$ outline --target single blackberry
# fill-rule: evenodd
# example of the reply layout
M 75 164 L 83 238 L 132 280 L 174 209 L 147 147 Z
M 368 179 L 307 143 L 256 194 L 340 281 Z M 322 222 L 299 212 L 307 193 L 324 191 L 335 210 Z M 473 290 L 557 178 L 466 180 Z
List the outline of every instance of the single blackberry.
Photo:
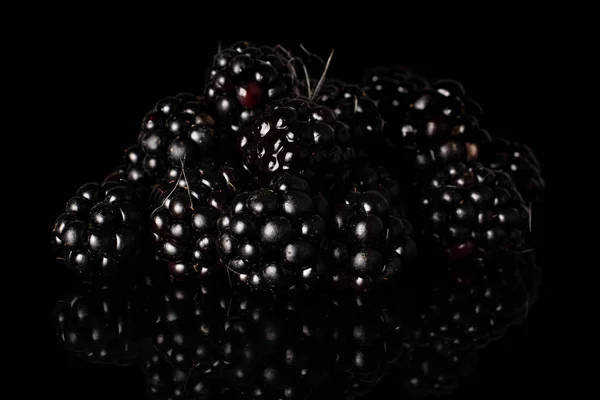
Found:
M 232 272 L 239 282 L 250 288 L 277 291 L 299 291 L 315 288 L 325 281 L 327 274 L 327 260 L 323 258 L 327 242 L 328 203 L 322 195 L 312 193 L 306 181 L 296 176 L 286 173 L 280 173 L 275 176 L 269 186 L 250 192 L 239 194 L 232 203 L 228 213 L 224 213 L 217 222 L 220 234 L 217 247 L 222 262 L 228 270 Z
M 343 393 L 345 398 L 365 395 L 369 393 L 385 379 L 390 369 L 403 355 L 401 331 L 401 321 L 389 296 L 365 296 L 358 293 L 345 293 L 330 297 L 332 307 L 329 311 L 331 318 L 332 344 L 336 354 L 333 379 L 331 380 L 332 392 Z
M 202 158 L 209 155 L 214 157 L 217 151 L 222 152 L 226 158 L 228 147 L 226 143 L 227 139 L 222 129 L 219 129 L 212 114 L 212 106 L 202 98 L 196 97 L 188 93 L 181 93 L 175 96 L 162 99 L 155 106 L 144 118 L 138 140 L 144 155 L 142 163 L 145 172 L 153 178 L 162 178 L 170 166 L 180 167 L 184 161 L 186 166 L 192 166 Z M 215 144 L 220 141 L 219 147 Z
M 506 173 L 493 171 L 478 163 L 450 163 L 431 176 L 425 185 L 420 199 L 422 232 L 426 240 L 432 242 L 436 248 L 450 258 L 460 258 L 469 256 L 474 253 L 489 256 L 497 252 L 508 252 L 522 250 L 526 243 L 525 239 L 529 229 L 529 211 L 511 179 Z
M 370 72 L 365 91 L 377 104 L 385 122 L 385 139 L 382 148 L 386 153 L 383 158 L 387 161 L 384 165 L 391 169 L 403 168 L 411 172 L 405 175 L 413 183 L 427 177 L 430 172 L 447 162 L 459 162 L 476 161 L 479 157 L 481 145 L 490 141 L 490 135 L 479 126 L 482 113 L 480 106 L 474 100 L 466 98 L 464 87 L 458 82 L 451 80 L 439 80 L 429 84 L 420 78 L 416 79 L 409 73 L 404 73 L 400 70 L 385 73 L 385 70 Z M 398 161 L 400 156 L 404 165 L 400 165 Z
M 115 364 L 121 366 L 127 366 L 135 363 L 141 352 L 141 345 L 145 333 L 142 328 L 143 316 L 140 310 L 137 297 L 139 293 L 134 289 L 114 286 L 85 284 L 80 282 L 66 293 L 56 306 L 55 315 L 57 334 L 60 344 L 80 358 L 92 363 Z
M 477 362 L 477 355 L 473 348 L 458 350 L 452 353 L 441 353 L 430 347 L 416 347 L 409 348 L 407 360 L 399 374 L 404 384 L 404 388 L 409 395 L 421 397 L 426 396 L 441 396 L 451 394 L 457 389 L 461 379 L 468 376 L 474 372 Z
M 433 274 L 427 274 L 427 282 L 416 285 L 412 305 L 412 314 L 406 318 L 410 327 L 406 342 L 417 343 L 421 346 L 431 346 L 449 353 L 474 347 L 481 347 L 505 335 L 509 327 L 523 322 L 536 299 L 540 280 L 540 270 L 535 264 L 531 253 L 514 256 L 508 256 L 488 261 L 481 258 L 474 258 L 451 263 L 445 266 L 443 273 L 432 278 Z
M 351 136 L 348 126 L 337 119 L 333 110 L 304 99 L 283 99 L 272 105 L 251 129 L 240 136 L 238 143 L 246 167 L 251 170 L 269 174 L 280 171 L 296 173 L 311 181 L 317 179 L 323 182 L 331 182 L 342 168 L 355 158 L 355 152 L 351 145 Z
M 343 202 L 336 205 L 334 211 L 334 226 L 336 238 L 331 245 L 330 250 L 333 262 L 333 279 L 335 284 L 344 286 L 348 282 L 355 290 L 368 291 L 385 283 L 396 281 L 404 269 L 410 269 L 417 255 L 417 249 L 413 238 L 413 229 L 410 223 L 391 214 L 391 208 L 385 196 L 376 189 L 364 192 L 352 191 L 347 194 Z
M 229 299 L 224 299 L 222 306 L 227 315 L 223 325 L 224 329 L 220 337 L 222 375 L 242 394 L 242 398 L 289 399 L 307 399 L 318 392 L 329 379 L 335 355 L 332 351 L 328 326 L 328 315 L 322 308 L 324 304 L 319 297 L 309 298 L 279 298 L 275 303 L 271 296 L 238 293 Z
M 370 154 L 376 154 L 379 147 L 384 139 L 384 119 L 380 116 L 377 104 L 367 96 L 365 92 L 360 86 L 348 84 L 335 80 L 329 80 L 320 91 L 315 101 L 328 107 L 333 110 L 339 120 L 345 123 L 349 126 L 352 138 L 352 147 L 357 150 L 357 158 L 366 158 Z
M 220 51 L 214 58 L 212 67 L 209 73 L 209 81 L 205 89 L 205 95 L 214 104 L 217 117 L 220 122 L 230 130 L 236 132 L 248 125 L 253 123 L 255 118 L 259 117 L 265 106 L 272 101 L 294 94 L 294 89 L 291 78 L 288 60 L 289 56 L 281 48 L 261 47 L 256 47 L 247 42 L 238 42 L 231 47 Z
M 142 368 L 146 381 L 147 393 L 159 399 L 207 399 L 219 395 L 223 388 L 223 383 L 218 372 L 218 334 L 223 317 L 215 291 L 207 286 L 176 283 L 167 285 L 156 314 L 155 334 L 145 353 L 142 364 Z
M 126 182 L 107 182 L 101 183 L 85 183 L 78 189 L 75 196 L 69 199 L 66 205 L 65 212 L 56 219 L 52 232 L 52 242 L 57 251 L 61 253 L 67 266 L 78 274 L 88 276 L 108 276 L 120 272 L 127 267 L 127 263 L 135 261 L 141 256 L 144 228 L 144 212 L 141 201 L 135 188 Z
M 535 203 L 540 201 L 545 188 L 545 182 L 541 175 L 539 162 L 530 147 L 522 143 L 514 142 L 501 138 L 495 138 L 482 148 L 480 158 L 481 163 L 494 170 L 498 170 L 509 174 L 513 180 L 517 188 L 527 202 Z
M 216 249 L 216 245 L 218 237 L 216 223 L 220 215 L 227 210 L 239 189 L 243 189 L 247 181 L 243 172 L 227 164 L 202 164 L 193 169 L 188 169 L 184 178 L 178 177 L 174 180 L 169 177 L 155 188 L 152 197 L 156 207 L 150 217 L 150 227 L 158 248 L 158 259 L 168 262 L 170 275 L 177 278 L 192 276 L 206 277 L 213 274 L 219 259 Z M 172 172 L 179 171 L 175 168 Z

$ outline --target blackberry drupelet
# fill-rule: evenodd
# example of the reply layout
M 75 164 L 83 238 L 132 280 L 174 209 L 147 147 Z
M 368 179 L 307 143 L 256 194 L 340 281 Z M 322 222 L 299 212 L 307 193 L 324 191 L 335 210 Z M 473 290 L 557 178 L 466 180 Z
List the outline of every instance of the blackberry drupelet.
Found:
M 80 275 L 87 276 L 111 276 L 129 268 L 127 263 L 137 261 L 141 253 L 141 246 L 144 239 L 144 210 L 136 189 L 126 182 L 113 182 L 95 183 L 85 183 L 78 189 L 75 196 L 68 200 L 64 213 L 56 219 L 52 232 L 52 243 L 57 251 L 61 253 L 68 267 Z
M 515 185 L 524 198 L 526 202 L 536 203 L 541 200 L 545 187 L 545 182 L 541 175 L 540 166 L 539 162 L 530 147 L 525 144 L 511 141 L 501 138 L 495 138 L 481 149 L 480 162 L 492 169 L 508 173 L 514 181 Z
M 239 194 L 230 206 L 229 212 L 222 215 L 217 223 L 220 234 L 217 247 L 222 262 L 238 282 L 249 288 L 273 291 L 292 291 L 297 292 L 316 288 L 326 281 L 328 271 L 325 253 L 329 215 L 328 203 L 323 196 L 311 192 L 307 182 L 303 179 L 288 173 L 280 173 L 275 175 L 269 186 L 250 192 Z
M 361 87 L 334 80 L 330 80 L 323 86 L 314 102 L 322 104 L 332 109 L 338 118 L 349 126 L 352 139 L 352 147 L 357 151 L 357 157 L 364 159 L 368 157 L 368 154 L 376 154 L 379 149 L 379 145 L 384 141 L 384 121 L 380 114 L 376 103 L 368 97 Z
M 493 171 L 478 163 L 450 163 L 430 177 L 428 181 L 423 187 L 423 192 L 420 199 L 421 211 L 421 228 L 424 239 L 434 245 L 434 251 L 443 253 L 450 258 L 461 258 L 475 254 L 487 257 L 498 253 L 520 251 L 524 249 L 529 229 L 529 211 L 511 179 L 506 173 Z
M 289 172 L 301 175 L 311 182 L 317 179 L 323 182 L 331 182 L 342 168 L 355 158 L 355 152 L 351 145 L 351 136 L 348 126 L 337 119 L 334 112 L 328 108 L 301 98 L 292 99 L 288 98 L 273 104 L 253 126 L 252 130 L 243 133 L 239 139 L 238 146 L 242 154 L 245 165 L 250 170 L 268 174 L 281 171 Z
M 402 357 L 403 353 L 401 331 L 401 322 L 390 297 L 380 296 L 370 296 L 366 297 L 362 294 L 346 292 L 329 298 L 333 307 L 329 312 L 332 319 L 332 344 L 336 354 L 334 377 L 331 382 L 335 392 L 343 393 L 345 398 L 365 395 L 369 393 L 385 379 L 392 365 Z
M 55 309 L 55 317 L 58 340 L 67 350 L 72 352 L 78 357 L 92 363 L 115 364 L 121 366 L 127 366 L 136 362 L 141 350 L 141 346 L 145 331 L 141 329 L 143 318 L 139 305 L 136 301 L 136 291 L 131 292 L 129 288 L 101 285 L 78 283 L 75 287 L 70 289 L 58 303 Z
M 205 89 L 205 95 L 214 105 L 218 120 L 231 131 L 236 132 L 254 122 L 267 104 L 278 99 L 295 94 L 288 60 L 290 56 L 278 48 L 265 47 L 256 47 L 247 42 L 238 42 L 231 47 L 220 51 L 214 58 L 212 67 L 209 73 L 209 82 Z
M 157 207 L 150 216 L 150 228 L 157 244 L 159 259 L 168 263 L 169 272 L 173 278 L 185 278 L 190 276 L 205 277 L 213 275 L 219 259 L 216 249 L 216 244 L 218 236 L 216 223 L 220 215 L 226 211 L 239 190 L 244 189 L 247 182 L 244 172 L 228 164 L 208 164 L 197 165 L 195 169 L 187 169 L 184 179 L 167 180 L 156 186 L 152 197 Z M 175 168 L 172 172 L 179 171 Z
M 224 329 L 221 335 L 222 374 L 241 393 L 243 398 L 288 399 L 306 399 L 319 391 L 329 378 L 335 355 L 332 351 L 328 331 L 328 314 L 323 311 L 324 304 L 319 297 L 279 298 L 275 303 L 270 295 L 236 293 L 232 298 L 223 301 L 223 312 L 228 314 L 223 325 Z
M 357 291 L 370 291 L 379 286 L 397 281 L 404 269 L 410 269 L 417 257 L 417 248 L 413 238 L 413 228 L 409 222 L 392 215 L 390 206 L 385 196 L 375 189 L 364 192 L 352 191 L 347 194 L 343 202 L 336 205 L 333 213 L 334 219 L 335 239 L 329 248 L 333 262 L 333 284 L 344 287 L 347 283 Z
M 175 96 L 162 99 L 155 106 L 144 118 L 141 131 L 138 137 L 138 141 L 144 153 L 144 157 L 142 162 L 145 172 L 153 178 L 160 179 L 171 166 L 180 167 L 184 161 L 186 166 L 192 166 L 202 158 L 209 155 L 215 157 L 220 151 L 223 157 L 228 157 L 227 135 L 216 124 L 212 112 L 212 106 L 202 98 L 196 97 L 188 93 L 181 93 Z
M 146 380 L 147 392 L 158 399 L 206 399 L 218 396 L 223 388 L 223 384 L 218 372 L 218 340 L 221 322 L 224 317 L 214 289 L 208 286 L 177 283 L 167 285 L 156 315 L 156 331 L 146 350 L 142 364 L 142 368 Z

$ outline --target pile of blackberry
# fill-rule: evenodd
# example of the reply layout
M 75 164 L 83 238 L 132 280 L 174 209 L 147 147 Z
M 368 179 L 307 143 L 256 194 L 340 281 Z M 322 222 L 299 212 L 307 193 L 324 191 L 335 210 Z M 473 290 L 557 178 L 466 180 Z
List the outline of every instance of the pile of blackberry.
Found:
M 340 80 L 330 74 L 333 52 L 327 62 L 303 48 L 291 51 L 279 45 L 240 41 L 222 49 L 212 56 L 202 94 L 181 93 L 160 99 L 141 120 L 140 132 L 134 132 L 119 164 L 77 189 L 51 227 L 51 241 L 58 257 L 85 283 L 79 293 L 68 295 L 58 308 L 59 340 L 85 359 L 130 364 L 140 353 L 149 396 L 156 398 L 294 398 L 354 396 L 376 390 L 390 372 L 400 377 L 411 394 L 443 394 L 455 388 L 459 378 L 472 369 L 476 349 L 504 335 L 510 326 L 525 319 L 536 296 L 540 276 L 533 257 L 540 240 L 531 228 L 539 214 L 531 211 L 545 200 L 540 163 L 528 145 L 489 135 L 481 107 L 457 81 L 428 79 L 401 67 L 381 67 L 367 71 L 363 81 Z M 145 311 L 134 312 L 126 289 L 113 290 L 113 285 L 148 274 L 153 275 L 152 298 L 134 306 Z

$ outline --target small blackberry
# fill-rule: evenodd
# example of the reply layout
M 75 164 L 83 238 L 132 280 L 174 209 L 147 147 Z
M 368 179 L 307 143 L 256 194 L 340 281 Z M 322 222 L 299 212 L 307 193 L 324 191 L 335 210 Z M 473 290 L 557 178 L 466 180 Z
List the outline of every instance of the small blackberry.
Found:
M 170 275 L 177 278 L 192 276 L 205 277 L 215 272 L 215 267 L 219 260 L 216 247 L 218 237 L 216 223 L 220 215 L 227 210 L 239 189 L 243 189 L 246 182 L 244 173 L 227 164 L 208 164 L 197 166 L 193 169 L 188 169 L 185 175 L 185 179 L 167 180 L 156 186 L 152 197 L 156 207 L 150 217 L 150 227 L 158 248 L 158 259 L 168 262 Z
M 520 251 L 525 244 L 526 234 L 529 230 L 529 211 L 511 179 L 506 173 L 493 171 L 478 163 L 450 163 L 429 178 L 428 182 L 424 185 L 421 197 L 422 229 L 425 239 L 433 242 L 438 250 L 442 251 L 451 258 L 460 258 L 475 254 L 490 255 L 499 251 Z
M 329 311 L 332 319 L 332 344 L 336 354 L 334 377 L 331 382 L 336 392 L 342 393 L 347 397 L 361 396 L 369 393 L 384 380 L 390 370 L 390 366 L 396 363 L 403 355 L 402 338 L 400 334 L 400 321 L 394 307 L 389 302 L 390 298 L 383 296 L 370 296 L 366 298 L 362 294 L 346 292 L 330 298 L 332 307 Z
M 225 142 L 227 138 L 222 130 L 218 128 L 213 117 L 211 105 L 202 99 L 187 93 L 181 93 L 175 96 L 162 99 L 155 106 L 144 118 L 138 140 L 144 154 L 142 164 L 145 172 L 153 178 L 162 178 L 170 166 L 180 167 L 184 161 L 186 166 L 192 166 L 203 157 L 208 155 L 215 156 L 217 151 L 221 151 L 226 157 L 228 147 L 225 143 L 218 147 L 214 144 L 220 141 Z
M 167 285 L 156 314 L 156 331 L 142 361 L 142 368 L 146 380 L 147 392 L 156 398 L 200 399 L 216 397 L 222 390 L 223 384 L 218 372 L 218 334 L 223 316 L 215 292 L 209 286 L 183 284 L 179 283 Z
M 333 261 L 333 278 L 336 285 L 344 285 L 347 281 L 355 290 L 364 291 L 370 291 L 376 286 L 397 280 L 403 269 L 410 268 L 416 257 L 417 251 L 416 245 L 413 239 L 413 229 L 410 223 L 391 214 L 391 208 L 385 196 L 375 189 L 364 192 L 352 191 L 347 194 L 343 203 L 336 205 L 334 212 L 334 226 L 336 238 L 331 245 L 330 250 Z
M 328 108 L 304 99 L 285 99 L 273 104 L 253 126 L 252 130 L 243 133 L 239 138 L 238 147 L 242 153 L 245 165 L 251 170 L 269 174 L 275 172 L 282 171 L 300 174 L 309 181 L 315 180 L 317 174 L 320 181 L 332 181 L 341 168 L 355 158 L 355 152 L 351 146 L 351 136 L 348 126 L 337 119 L 334 112 Z
M 267 104 L 275 100 L 294 94 L 294 89 L 290 74 L 289 55 L 279 48 L 264 47 L 256 47 L 247 42 L 238 42 L 231 47 L 220 51 L 214 58 L 212 67 L 209 73 L 209 82 L 205 89 L 205 96 L 214 104 L 218 119 L 223 124 L 232 131 L 236 132 L 255 121 Z
M 530 147 L 522 143 L 514 142 L 501 138 L 495 138 L 482 148 L 480 158 L 481 163 L 494 170 L 498 170 L 509 174 L 513 180 L 517 188 L 527 202 L 535 203 L 540 201 L 545 188 L 545 182 L 541 175 L 539 162 Z
M 80 358 L 92 363 L 115 364 L 121 366 L 127 366 L 136 362 L 141 350 L 141 345 L 144 333 L 140 328 L 141 316 L 139 312 L 139 304 L 136 304 L 135 291 L 133 293 L 127 288 L 103 285 L 95 285 L 79 283 L 67 292 L 58 303 L 55 309 L 55 317 L 57 333 L 60 344 Z
M 328 225 L 328 204 L 323 196 L 312 193 L 306 181 L 296 176 L 286 173 L 280 173 L 275 176 L 269 186 L 250 192 L 239 194 L 230 206 L 229 212 L 222 215 L 218 222 L 220 234 L 217 247 L 221 260 L 228 270 L 233 272 L 239 282 L 253 289 L 261 289 L 277 291 L 313 289 L 324 281 L 328 271 L 326 259 L 323 259 Z
M 57 251 L 61 252 L 67 266 L 78 274 L 88 276 L 110 276 L 127 267 L 127 263 L 135 261 L 140 257 L 144 229 L 144 211 L 137 192 L 131 185 L 125 182 L 106 182 L 101 184 L 92 182 L 85 184 L 78 189 L 75 196 L 69 199 L 64 212 L 55 221 L 52 232 L 52 242 Z
M 221 368 L 223 376 L 246 398 L 291 399 L 307 399 L 320 390 L 329 378 L 334 359 L 328 329 L 327 313 L 322 310 L 323 304 L 319 298 L 281 298 L 274 303 L 271 296 L 251 295 L 239 293 L 223 301 L 223 312 L 228 314 L 223 324 L 224 330 L 220 336 Z
M 349 126 L 352 138 L 352 146 L 357 150 L 357 157 L 361 158 L 365 158 L 370 154 L 375 154 L 379 149 L 379 145 L 383 142 L 384 128 L 384 121 L 380 114 L 376 103 L 368 97 L 361 87 L 344 83 L 336 80 L 329 80 L 320 91 L 315 101 L 328 107 L 333 110 L 339 120 L 345 123 Z

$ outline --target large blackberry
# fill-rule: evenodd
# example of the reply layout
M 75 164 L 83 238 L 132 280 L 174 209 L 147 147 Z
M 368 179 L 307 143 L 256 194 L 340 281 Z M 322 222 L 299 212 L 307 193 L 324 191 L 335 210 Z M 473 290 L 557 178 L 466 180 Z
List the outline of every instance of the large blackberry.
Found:
M 144 170 L 153 178 L 162 178 L 170 166 L 180 167 L 184 161 L 186 166 L 192 166 L 203 157 L 210 155 L 214 157 L 217 151 L 222 152 L 225 158 L 229 147 L 226 145 L 227 137 L 223 130 L 217 126 L 213 117 L 211 105 L 201 98 L 192 95 L 188 93 L 181 93 L 175 96 L 162 99 L 155 106 L 144 118 L 141 131 L 138 137 L 138 141 L 145 155 L 142 162 Z M 216 146 L 215 142 L 222 142 L 220 146 Z
M 238 42 L 231 47 L 220 51 L 214 58 L 212 67 L 209 73 L 209 81 L 205 89 L 206 97 L 214 104 L 218 119 L 229 129 L 236 132 L 254 121 L 260 114 L 266 105 L 275 100 L 294 94 L 294 88 L 290 73 L 289 56 L 285 51 L 277 47 L 256 47 L 247 42 Z
M 218 222 L 220 234 L 217 247 L 221 260 L 228 270 L 242 283 L 251 288 L 278 291 L 292 290 L 297 291 L 316 287 L 323 282 L 328 270 L 324 250 L 327 244 L 328 212 L 328 204 L 323 196 L 312 193 L 306 181 L 296 176 L 286 173 L 279 173 L 274 177 L 269 186 L 250 192 L 239 194 L 230 206 L 229 212 L 222 215 Z
M 271 296 L 240 294 L 223 302 L 223 312 L 227 313 L 221 338 L 222 370 L 224 377 L 241 392 L 244 398 L 287 399 L 307 399 L 325 384 L 329 378 L 335 355 L 331 347 L 328 320 L 329 315 L 321 308 L 325 305 L 320 297 L 279 298 L 277 302 L 273 302 Z
M 388 76 L 382 75 L 385 71 L 370 73 L 370 79 L 365 90 L 368 95 L 375 100 L 386 122 L 385 135 L 385 144 L 381 149 L 386 152 L 386 166 L 392 170 L 401 167 L 397 160 L 400 155 L 410 173 L 405 175 L 411 183 L 425 177 L 432 171 L 447 162 L 459 162 L 474 161 L 478 159 L 481 145 L 489 141 L 490 137 L 487 131 L 480 128 L 481 109 L 477 103 L 465 97 L 465 90 L 460 83 L 450 80 L 439 80 L 427 85 L 421 78 L 415 80 L 412 74 L 398 70 L 390 72 Z
M 368 97 L 362 88 L 357 85 L 347 84 L 343 82 L 335 80 L 328 80 L 319 92 L 315 100 L 317 103 L 322 104 L 332 109 L 338 118 L 349 126 L 352 138 L 352 146 L 357 152 L 357 157 L 364 158 L 371 154 L 376 154 L 379 147 L 383 141 L 384 127 L 384 121 L 380 114 L 376 103 Z
M 243 189 L 247 181 L 243 172 L 226 163 L 221 165 L 208 163 L 183 171 L 185 176 L 169 177 L 155 188 L 152 197 L 156 208 L 151 215 L 150 227 L 158 247 L 158 258 L 169 263 L 169 272 L 174 277 L 181 278 L 193 275 L 202 277 L 212 274 L 219 259 L 216 249 L 217 233 L 216 223 L 220 215 L 227 210 L 239 189 Z M 179 171 L 173 168 L 173 172 Z
M 420 201 L 421 205 L 421 227 L 424 238 L 435 246 L 437 251 L 441 251 L 451 258 L 460 258 L 474 254 L 491 255 L 499 251 L 518 251 L 523 249 L 529 228 L 529 211 L 511 179 L 506 173 L 493 171 L 478 163 L 450 163 L 430 177 L 424 186 Z
M 391 213 L 392 208 L 383 194 L 375 189 L 364 192 L 352 191 L 347 194 L 343 203 L 337 204 L 334 210 L 334 225 L 336 237 L 330 248 L 333 261 L 333 275 L 334 283 L 343 285 L 348 282 L 354 289 L 361 291 L 368 291 L 384 283 L 395 281 L 400 275 L 403 269 L 410 268 L 416 257 L 417 251 L 416 245 L 413 239 L 413 229 L 411 224 L 406 220 L 401 219 Z
M 539 162 L 530 147 L 522 143 L 514 142 L 501 138 L 495 138 L 481 149 L 480 162 L 492 169 L 502 171 L 508 173 L 512 178 L 517 188 L 524 198 L 525 201 L 534 203 L 540 201 L 545 188 L 545 182 L 541 175 Z
M 142 341 L 145 335 L 143 323 L 144 319 L 139 302 L 139 289 L 132 291 L 130 287 L 85 284 L 80 282 L 66 293 L 58 303 L 55 310 L 55 316 L 58 340 L 67 350 L 71 351 L 77 356 L 89 362 L 98 363 L 114 364 L 124 366 L 130 365 L 135 362 L 140 354 Z
M 125 182 L 106 182 L 101 184 L 97 183 L 86 183 L 78 189 L 75 196 L 68 200 L 64 213 L 56 219 L 52 232 L 52 244 L 63 256 L 66 264 L 69 268 L 81 275 L 94 276 L 109 276 L 121 271 L 128 263 L 136 260 L 140 255 L 144 229 L 144 212 L 141 201 L 134 187 Z
M 167 285 L 156 315 L 156 331 L 145 352 L 142 367 L 146 380 L 147 392 L 158 399 L 207 399 L 218 395 L 224 387 L 218 372 L 218 340 L 223 314 L 214 290 L 207 286 L 176 283 Z
M 351 136 L 348 126 L 336 118 L 335 114 L 331 109 L 301 98 L 292 99 L 288 98 L 273 104 L 250 130 L 241 135 L 238 143 L 246 166 L 251 170 L 267 173 L 282 171 L 300 174 L 308 180 L 313 181 L 318 173 L 318 180 L 322 182 L 331 182 L 342 167 L 355 158 L 355 152 L 351 145 Z

